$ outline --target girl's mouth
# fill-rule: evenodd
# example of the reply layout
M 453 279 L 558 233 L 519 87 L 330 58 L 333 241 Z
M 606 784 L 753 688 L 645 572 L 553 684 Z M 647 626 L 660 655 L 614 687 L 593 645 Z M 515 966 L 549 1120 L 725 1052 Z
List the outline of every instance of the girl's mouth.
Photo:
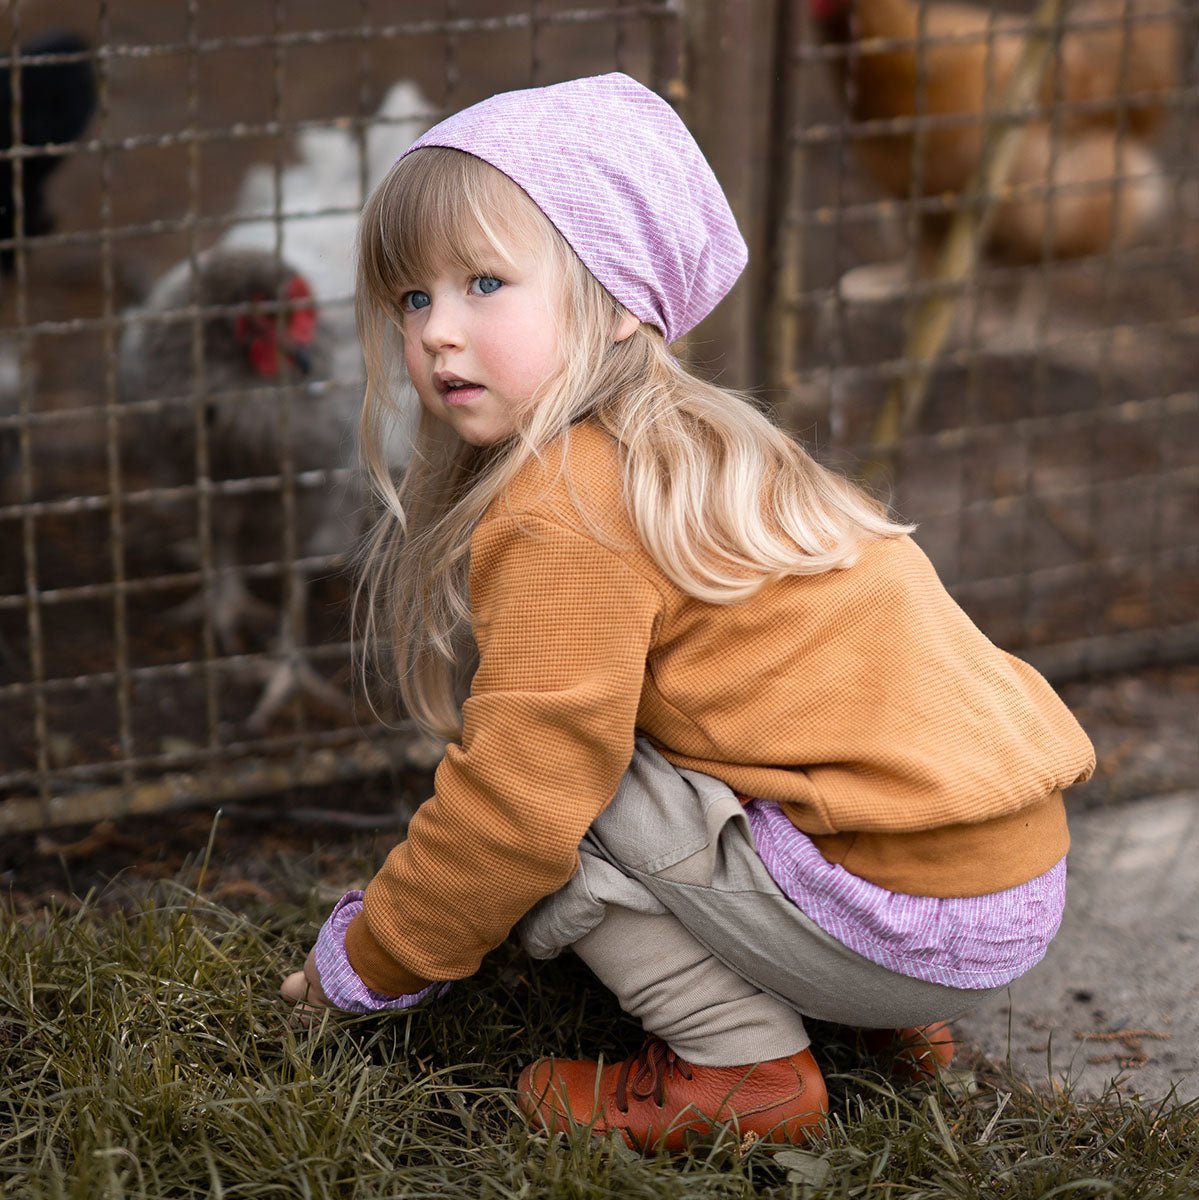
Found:
M 483 389 L 480 385 L 464 380 L 452 380 L 441 383 L 439 387 L 444 403 L 450 406 L 455 406 L 465 404 L 481 395 Z

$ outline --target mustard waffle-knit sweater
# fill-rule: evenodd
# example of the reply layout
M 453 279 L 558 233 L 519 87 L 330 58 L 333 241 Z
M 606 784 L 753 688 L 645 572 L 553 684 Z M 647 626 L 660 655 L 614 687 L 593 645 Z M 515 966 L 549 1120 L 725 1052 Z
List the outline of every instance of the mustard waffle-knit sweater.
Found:
M 635 730 L 647 735 L 670 761 L 722 779 L 739 794 L 776 800 L 831 861 L 890 890 L 932 896 L 980 895 L 1024 883 L 1058 862 L 1069 845 L 1060 790 L 1089 775 L 1095 762 L 1089 740 L 1046 682 L 1031 668 L 992 645 L 949 597 L 922 551 L 906 536 L 869 543 L 853 568 L 776 581 L 741 603 L 714 606 L 690 598 L 667 579 L 639 544 L 622 501 L 617 447 L 603 431 L 584 422 L 570 434 L 568 486 L 553 450 L 529 468 L 485 516 L 472 538 L 470 586 L 479 664 L 464 711 L 462 743 L 450 746 L 436 774 L 435 789 L 366 891 L 364 910 L 346 934 L 349 960 L 367 985 L 386 994 L 413 993 L 428 982 L 469 976 L 532 905 L 564 884 L 577 868 L 577 843 L 613 794 L 632 756 Z

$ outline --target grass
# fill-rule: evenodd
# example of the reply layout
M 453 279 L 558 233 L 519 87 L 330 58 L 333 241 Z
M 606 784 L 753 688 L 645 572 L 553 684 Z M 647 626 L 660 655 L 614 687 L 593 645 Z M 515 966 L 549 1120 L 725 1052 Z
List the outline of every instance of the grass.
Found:
M 831 1026 L 814 1030 L 834 1105 L 826 1138 L 802 1150 L 739 1144 L 730 1133 L 698 1145 L 687 1156 L 642 1159 L 612 1140 L 534 1136 L 520 1122 L 510 1088 L 522 1064 L 543 1053 L 624 1056 L 641 1036 L 571 958 L 533 967 L 510 945 L 490 956 L 480 975 L 425 1012 L 390 1018 L 331 1018 L 304 1029 L 274 996 L 279 979 L 298 962 L 331 901 L 326 889 L 292 869 L 277 884 L 283 901 L 253 900 L 235 909 L 206 894 L 201 871 L 138 893 L 115 886 L 78 904 L 5 915 L 0 940 L 0 1197 L 11 1198 L 321 1197 L 648 1198 L 698 1197 L 901 1198 L 1199 1197 L 1199 1106 L 1139 1104 L 1114 1092 L 1089 1102 L 985 1069 L 938 1085 L 896 1089 L 856 1059 Z

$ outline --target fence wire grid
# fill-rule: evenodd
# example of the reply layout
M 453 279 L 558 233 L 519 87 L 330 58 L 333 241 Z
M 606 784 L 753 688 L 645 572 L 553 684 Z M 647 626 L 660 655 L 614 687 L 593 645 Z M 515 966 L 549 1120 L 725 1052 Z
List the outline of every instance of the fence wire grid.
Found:
M 351 311 L 353 224 L 362 199 L 398 154 L 430 122 L 494 92 L 619 68 L 675 102 L 715 164 L 751 244 L 752 271 L 686 349 L 698 363 L 755 392 L 822 453 L 890 495 L 962 604 L 992 638 L 1057 678 L 1192 656 L 1199 651 L 1198 455 L 1199 191 L 1193 172 L 1196 7 L 1167 0 L 1101 0 L 946 9 L 912 0 L 716 0 L 391 3 L 212 2 L 25 0 L 0 20 L 0 614 L 0 831 L 353 779 L 420 754 L 419 744 L 379 723 L 350 684 L 347 557 L 362 522 L 352 440 L 362 375 Z
M 785 176 L 781 192 L 782 268 L 775 277 L 772 371 L 793 425 L 816 430 L 849 462 L 888 487 L 898 511 L 921 524 L 917 536 L 957 598 L 994 640 L 1030 659 L 1054 680 L 1194 656 L 1199 649 L 1197 376 L 1199 361 L 1199 193 L 1195 179 L 1196 5 L 1163 0 L 1045 0 L 1036 7 L 952 8 L 896 0 L 794 5 L 784 59 Z

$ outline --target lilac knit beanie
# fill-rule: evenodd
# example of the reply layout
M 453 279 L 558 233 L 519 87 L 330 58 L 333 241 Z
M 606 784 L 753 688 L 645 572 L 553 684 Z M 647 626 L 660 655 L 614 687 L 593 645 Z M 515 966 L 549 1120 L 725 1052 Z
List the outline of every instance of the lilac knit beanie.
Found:
M 746 264 L 747 252 L 726 199 L 707 161 L 679 117 L 661 97 L 622 73 L 614 73 L 497 95 L 447 118 L 420 137 L 406 153 L 430 146 L 454 148 L 484 160 L 518 184 L 548 217 L 593 274 L 636 317 L 661 329 L 668 344 L 695 327 L 730 289 Z

